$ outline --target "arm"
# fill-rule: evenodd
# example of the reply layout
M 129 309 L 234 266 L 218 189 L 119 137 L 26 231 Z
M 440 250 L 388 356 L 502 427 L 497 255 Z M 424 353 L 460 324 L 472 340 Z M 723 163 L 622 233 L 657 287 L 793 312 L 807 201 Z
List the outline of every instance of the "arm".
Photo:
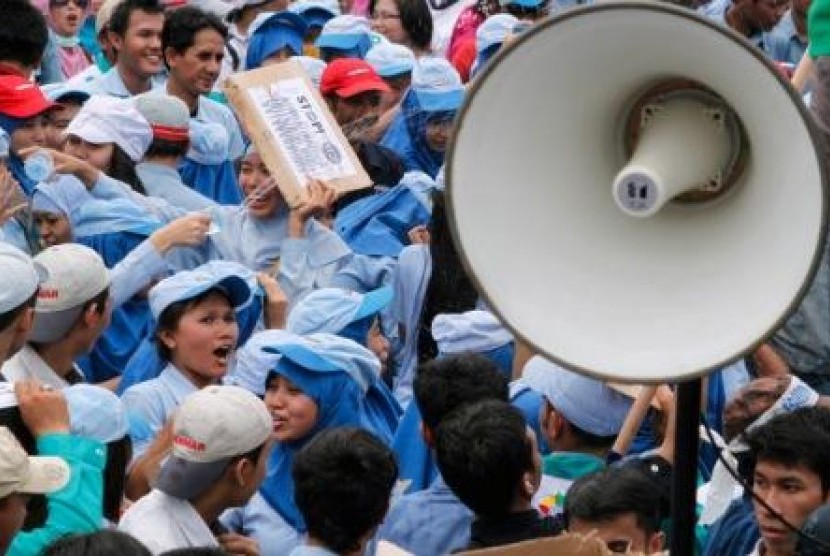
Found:
M 284 329 L 286 325 L 288 302 L 287 298 L 276 280 L 264 272 L 259 272 L 257 276 L 260 285 L 265 292 L 264 317 L 264 322 L 266 329 Z

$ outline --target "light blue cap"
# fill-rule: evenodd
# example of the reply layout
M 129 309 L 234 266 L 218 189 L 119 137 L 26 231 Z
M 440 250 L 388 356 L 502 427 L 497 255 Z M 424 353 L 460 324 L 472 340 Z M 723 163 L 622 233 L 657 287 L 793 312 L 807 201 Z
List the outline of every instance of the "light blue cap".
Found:
M 506 7 L 504 6 L 514 5 L 519 6 L 525 8 L 538 8 L 544 4 L 545 0 L 500 0 L 501 6 Z
M 371 351 L 351 340 L 331 334 L 319 333 L 302 336 L 287 337 L 282 341 L 263 348 L 266 352 L 282 354 L 283 358 L 301 367 L 320 372 L 329 372 L 342 371 L 347 373 L 359 386 L 364 393 L 377 381 L 381 370 L 380 362 Z
M 315 333 L 337 334 L 353 323 L 378 313 L 391 302 L 393 295 L 392 287 L 382 287 L 364 294 L 337 288 L 324 288 L 313 291 L 297 303 L 288 316 L 286 328 L 296 334 L 304 335 Z
M 439 350 L 443 354 L 453 354 L 467 352 L 481 353 L 495 349 L 512 341 L 513 337 L 502 325 L 491 312 L 474 310 L 463 313 L 455 314 L 439 314 L 433 320 L 431 330 Z
M 218 288 L 227 294 L 232 306 L 237 309 L 246 305 L 250 300 L 252 293 L 251 288 L 246 280 L 225 266 L 216 267 L 212 262 L 188 271 L 181 271 L 161 281 L 152 288 L 149 293 L 149 303 L 153 317 L 157 320 L 166 308 L 174 303 L 191 299 L 213 288 Z
M 315 88 L 319 89 L 321 81 L 322 75 L 327 66 L 327 64 L 322 60 L 308 56 L 298 56 L 293 59 L 299 61 Z
M 341 14 L 339 3 L 335 0 L 301 0 L 291 5 L 288 9 L 304 18 L 309 27 L 323 27 L 327 21 Z
M 112 392 L 102 387 L 88 384 L 75 384 L 63 390 L 67 403 L 70 420 L 70 432 L 75 435 L 92 439 L 105 444 L 119 440 L 128 434 L 128 422 L 125 409 L 119 397 Z
M 370 25 L 368 20 L 364 17 L 346 14 L 333 17 L 324 25 L 315 45 L 320 48 L 331 48 L 339 50 L 350 50 L 359 48 L 363 45 L 368 50 L 370 43 Z
M 266 352 L 263 348 L 270 345 L 279 345 L 293 339 L 294 335 L 283 330 L 270 329 L 253 334 L 246 343 L 236 352 L 235 363 L 228 375 L 222 380 L 224 384 L 242 387 L 259 396 L 264 396 L 266 389 L 266 381 L 270 371 L 274 369 L 281 357 L 280 353 Z
M 493 15 L 487 18 L 478 28 L 476 32 L 476 47 L 479 54 L 492 47 L 502 44 L 508 36 L 512 34 L 515 26 L 519 21 L 515 16 L 503 13 Z
M 59 102 L 65 99 L 74 98 L 78 100 L 82 103 L 89 99 L 91 95 L 89 92 L 80 87 L 70 85 L 66 83 L 54 83 L 41 86 L 41 90 L 46 97 L 53 102 Z
M 415 61 L 415 57 L 412 51 L 405 46 L 389 42 L 385 42 L 376 45 L 371 48 L 367 54 L 365 59 L 375 70 L 382 77 L 393 77 L 412 72 Z
M 405 172 L 399 183 L 412 191 L 425 208 L 431 213 L 433 208 L 432 193 L 439 188 L 437 182 L 424 172 L 417 170 Z
M 430 57 L 421 59 L 413 68 L 411 86 L 422 109 L 428 112 L 455 111 L 461 106 L 464 96 L 464 87 L 456 69 L 445 58 Z
M 68 217 L 86 203 L 94 199 L 82 182 L 73 176 L 67 175 L 58 175 L 54 181 L 41 182 L 37 185 L 33 194 L 31 207 L 34 212 L 47 212 Z
M 565 369 L 539 356 L 535 356 L 528 361 L 523 370 L 522 380 L 533 389 L 541 393 L 564 418 L 581 429 L 594 435 L 606 437 L 618 434 L 632 405 L 632 400 L 611 388 L 601 381 L 583 376 Z

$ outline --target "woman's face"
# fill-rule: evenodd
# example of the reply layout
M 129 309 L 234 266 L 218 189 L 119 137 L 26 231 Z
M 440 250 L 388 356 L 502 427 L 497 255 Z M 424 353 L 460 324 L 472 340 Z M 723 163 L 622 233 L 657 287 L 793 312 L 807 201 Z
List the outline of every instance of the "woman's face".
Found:
M 250 153 L 241 162 L 239 182 L 245 196 L 249 213 L 256 218 L 267 218 L 273 216 L 284 203 L 282 196 L 271 177 L 270 172 L 258 153 Z
M 44 249 L 52 246 L 71 242 L 73 238 L 70 223 L 66 215 L 49 212 L 37 211 L 33 213 L 34 221 L 39 231 L 41 244 Z
M 173 330 L 159 332 L 159 339 L 171 351 L 171 362 L 195 384 L 200 388 L 217 381 L 226 374 L 230 355 L 236 346 L 238 338 L 238 329 L 235 313 L 228 300 L 222 293 L 214 291 L 186 310 Z
M 60 150 L 62 148 L 64 141 L 63 133 L 73 119 L 81 109 L 81 105 L 76 103 L 61 103 L 50 113 L 50 125 L 47 136 L 47 145 L 51 148 Z
M 114 151 L 114 144 L 110 143 L 98 144 L 90 143 L 74 135 L 69 135 L 66 140 L 63 148 L 64 152 L 87 162 L 97 169 L 105 173 L 109 171 L 110 166 Z
M 374 6 L 374 10 L 372 14 L 372 26 L 373 30 L 382 35 L 391 42 L 407 46 L 411 45 L 410 37 L 402 25 L 400 13 L 398 6 L 394 0 L 378 0 Z
M 87 4 L 86 0 L 57 0 L 52 2 L 52 5 L 49 10 L 50 20 L 52 29 L 60 36 L 69 37 L 77 35 L 84 20 L 85 10 Z
M 440 119 L 429 121 L 426 126 L 426 141 L 428 146 L 433 150 L 439 152 L 444 152 L 446 149 L 450 140 L 452 131 L 452 119 Z
M 48 133 L 50 126 L 48 117 L 44 114 L 31 118 L 27 120 L 10 135 L 10 146 L 11 152 L 16 153 L 24 149 L 32 147 L 43 147 L 47 146 Z
M 318 408 L 315 402 L 286 378 L 280 375 L 274 375 L 268 384 L 265 395 L 264 401 L 272 416 L 273 422 L 273 438 L 280 442 L 290 442 L 299 440 L 310 433 L 317 421 L 318 415 Z

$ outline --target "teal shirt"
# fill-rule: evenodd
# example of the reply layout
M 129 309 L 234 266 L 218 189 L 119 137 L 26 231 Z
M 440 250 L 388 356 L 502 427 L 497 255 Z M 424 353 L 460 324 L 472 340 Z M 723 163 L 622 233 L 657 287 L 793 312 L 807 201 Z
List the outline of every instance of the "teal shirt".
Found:
M 67 434 L 56 433 L 42 436 L 37 441 L 38 455 L 60 457 L 68 463 L 71 471 L 69 482 L 64 488 L 47 496 L 48 518 L 43 527 L 16 535 L 8 551 L 9 556 L 34 556 L 41 553 L 56 540 L 66 535 L 92 533 L 99 529 L 103 521 L 103 472 L 106 462 L 107 447 L 97 441 Z
M 554 452 L 542 458 L 542 476 L 540 486 L 532 501 L 533 506 L 544 516 L 554 515 L 563 511 L 566 493 L 572 482 L 588 474 L 601 470 L 605 468 L 605 460 L 593 455 L 574 452 Z

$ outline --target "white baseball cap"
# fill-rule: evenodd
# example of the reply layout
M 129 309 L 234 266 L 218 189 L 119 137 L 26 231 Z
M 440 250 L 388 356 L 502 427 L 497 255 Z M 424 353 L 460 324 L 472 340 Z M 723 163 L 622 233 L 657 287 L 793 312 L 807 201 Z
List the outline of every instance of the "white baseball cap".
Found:
M 5 427 L 0 427 L 0 500 L 13 493 L 40 494 L 50 493 L 62 489 L 70 479 L 70 470 L 68 464 L 60 457 L 28 456 L 10 430 Z
M 173 431 L 173 446 L 170 456 L 161 468 L 155 487 L 171 496 L 185 500 L 189 500 L 207 490 L 222 474 L 232 458 L 246 454 L 263 445 L 271 436 L 273 428 L 272 418 L 264 403 L 255 395 L 243 388 L 226 385 L 211 385 L 187 397 L 174 416 Z
M 435 317 L 432 323 L 431 330 L 440 352 L 444 354 L 462 353 L 470 351 L 479 353 L 495 349 L 513 341 L 513 337 L 493 314 L 487 311 L 474 310 L 456 314 L 440 314 Z
M 63 132 L 65 136 L 73 135 L 93 144 L 101 144 L 114 143 L 128 155 L 134 163 L 141 160 L 152 141 L 153 134 L 150 125 L 135 106 L 133 99 L 120 99 L 95 95 L 88 100 Z
M 20 250 L 4 242 L 0 242 L 0 288 L 0 314 L 6 313 L 17 308 L 33 296 L 39 284 L 47 279 L 46 270 L 36 265 L 30 257 Z
M 34 263 L 44 268 L 48 274 L 48 278 L 42 282 L 37 297 L 33 327 L 28 339 L 40 343 L 54 342 L 62 338 L 70 329 L 80 314 L 83 304 L 100 294 L 110 285 L 109 272 L 100 256 L 90 248 L 79 244 L 69 243 L 50 247 L 34 257 Z

